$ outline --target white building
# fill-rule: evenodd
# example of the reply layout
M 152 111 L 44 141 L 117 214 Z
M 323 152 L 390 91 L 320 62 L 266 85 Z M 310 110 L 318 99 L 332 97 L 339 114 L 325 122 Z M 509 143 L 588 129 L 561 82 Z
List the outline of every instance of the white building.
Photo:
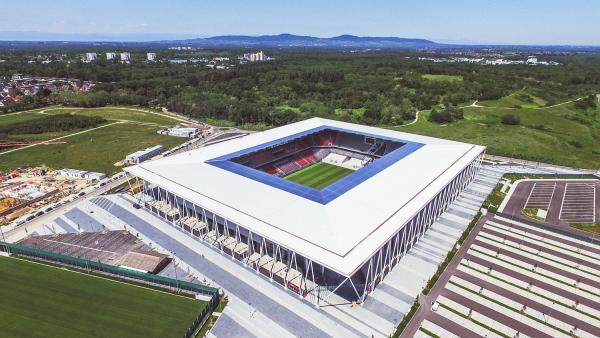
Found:
M 107 52 L 106 55 L 107 62 L 108 61 L 116 59 L 117 55 L 116 53 L 112 52 Z
M 127 164 L 137 164 L 142 162 L 159 154 L 164 151 L 164 147 L 161 145 L 156 145 L 156 146 L 137 151 L 131 154 L 127 155 L 124 161 Z
M 95 181 L 100 180 L 106 177 L 107 176 L 103 173 L 86 171 L 82 170 L 73 169 L 65 168 L 60 171 L 61 174 L 73 179 L 84 179 L 92 181 Z
M 260 61 L 265 61 L 269 59 L 263 51 L 260 51 L 256 53 L 245 53 L 242 58 L 247 61 L 253 62 Z
M 193 138 L 197 136 L 199 132 L 198 128 L 186 127 L 178 127 L 174 128 L 170 128 L 158 131 L 159 134 L 181 137 Z
M 85 56 L 85 62 L 92 62 L 97 60 L 97 54 L 95 53 L 86 53 Z
M 124 52 L 120 53 L 120 60 L 123 62 L 130 62 L 131 60 L 131 56 L 129 52 Z
M 136 197 L 144 208 L 172 223 L 190 236 L 215 246 L 223 253 L 244 263 L 238 268 L 250 268 L 319 305 L 333 292 L 353 301 L 363 301 L 388 273 L 475 177 L 480 168 L 485 147 L 372 127 L 316 118 L 291 124 L 130 167 L 123 169 L 144 186 Z M 330 157 L 356 163 L 356 170 L 320 189 L 294 182 L 283 177 Z
M 155 53 L 147 53 L 147 61 L 156 61 L 157 58 L 157 54 Z

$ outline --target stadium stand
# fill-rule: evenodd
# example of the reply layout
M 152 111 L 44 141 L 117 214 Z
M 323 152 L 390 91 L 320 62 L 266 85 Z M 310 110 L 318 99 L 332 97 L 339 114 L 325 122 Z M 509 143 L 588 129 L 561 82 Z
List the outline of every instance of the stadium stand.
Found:
M 356 170 L 401 147 L 402 143 L 386 140 L 382 140 L 364 136 L 335 130 L 325 129 L 302 137 L 244 155 L 232 160 L 236 163 L 266 172 L 272 175 L 283 177 L 328 158 L 327 162 L 333 164 Z
M 92 232 L 57 234 L 40 236 L 30 236 L 18 242 L 18 244 L 34 248 L 48 251 L 73 257 L 96 261 L 102 263 L 119 266 L 123 266 L 146 272 L 157 273 L 163 269 L 169 262 L 168 256 L 160 253 L 149 250 L 137 237 L 124 230 L 114 231 Z

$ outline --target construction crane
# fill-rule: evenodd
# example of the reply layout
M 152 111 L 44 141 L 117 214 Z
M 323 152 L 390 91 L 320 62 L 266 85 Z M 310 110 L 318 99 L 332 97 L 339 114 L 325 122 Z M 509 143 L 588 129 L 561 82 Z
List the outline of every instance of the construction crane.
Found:
M 68 142 L 64 141 L 0 141 L 0 148 L 13 147 L 17 147 L 33 145 L 38 144 L 65 144 Z

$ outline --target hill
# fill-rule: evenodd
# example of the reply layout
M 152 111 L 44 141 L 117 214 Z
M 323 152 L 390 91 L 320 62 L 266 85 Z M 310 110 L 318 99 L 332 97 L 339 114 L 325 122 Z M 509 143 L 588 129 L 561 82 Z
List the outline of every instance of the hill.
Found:
M 178 42 L 194 45 L 207 46 L 251 46 L 274 47 L 313 47 L 346 48 L 350 47 L 361 48 L 413 48 L 430 47 L 438 44 L 430 40 L 393 37 L 362 37 L 351 35 L 344 35 L 328 38 L 324 38 L 309 36 L 302 36 L 290 34 L 281 34 L 277 35 L 266 35 L 256 36 L 234 35 L 218 36 L 207 38 L 203 38 L 180 40 Z

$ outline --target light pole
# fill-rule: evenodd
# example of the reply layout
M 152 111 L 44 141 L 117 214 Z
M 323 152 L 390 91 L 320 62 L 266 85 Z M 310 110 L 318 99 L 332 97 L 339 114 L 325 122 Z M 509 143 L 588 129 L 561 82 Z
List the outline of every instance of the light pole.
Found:
M 177 273 L 177 263 L 175 257 L 176 252 L 171 252 L 173 259 L 173 263 L 175 275 L 176 283 L 177 287 L 177 291 L 179 294 L 179 283 Z
M 2 226 L 0 226 L 0 232 L 2 236 L 2 241 L 3 241 L 5 246 L 6 246 L 7 251 L 10 255 L 11 251 L 10 253 L 10 248 L 7 242 L 6 241 L 3 230 L 2 231 Z

